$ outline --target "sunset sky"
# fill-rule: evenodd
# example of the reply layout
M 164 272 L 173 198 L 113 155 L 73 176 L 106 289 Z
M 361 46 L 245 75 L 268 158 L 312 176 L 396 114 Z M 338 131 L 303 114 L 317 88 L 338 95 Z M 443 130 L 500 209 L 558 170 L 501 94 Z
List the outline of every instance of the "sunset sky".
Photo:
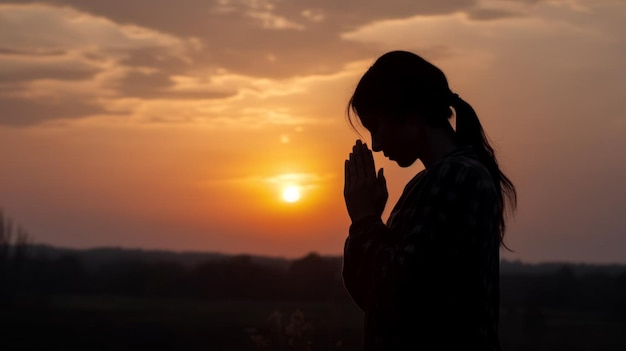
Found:
M 501 166 L 517 186 L 520 206 L 504 239 L 514 253 L 502 252 L 503 258 L 534 262 L 562 261 L 600 263 L 626 263 L 626 17 L 626 0 L 504 0 L 500 1 L 360 0 L 142 0 L 46 0 L 42 1 L 0 1 L 0 209 L 28 231 L 33 242 L 76 248 L 111 246 L 134 248 L 206 251 L 299 257 L 313 251 L 323 254 L 341 255 L 349 221 L 343 202 L 343 163 L 358 135 L 347 123 L 344 108 L 361 74 L 384 52 L 398 49 L 414 51 L 444 70 L 453 90 L 474 106 L 497 152 Z M 390 194 L 385 217 L 408 180 L 423 167 L 419 162 L 404 170 L 376 154 L 376 166 L 385 168 Z M 281 196 L 287 186 L 295 186 L 301 198 L 289 203 Z M 361 134 L 369 145 L 369 135 L 362 129 Z

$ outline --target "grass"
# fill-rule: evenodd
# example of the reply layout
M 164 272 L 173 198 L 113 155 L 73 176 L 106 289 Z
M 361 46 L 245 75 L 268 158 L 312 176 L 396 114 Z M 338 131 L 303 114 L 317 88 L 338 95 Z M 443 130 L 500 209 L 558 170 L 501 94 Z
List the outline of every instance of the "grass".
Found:
M 0 325 L 7 337 L 0 340 L 0 349 L 36 350 L 44 348 L 48 350 L 134 350 L 139 349 L 160 350 L 305 351 L 360 350 L 363 315 L 354 305 L 340 303 L 230 301 L 205 301 L 178 299 L 149 299 L 108 296 L 84 296 L 60 295 L 51 297 L 43 307 L 29 311 L 23 311 L 12 317 L 12 325 Z M 609 351 L 626 349 L 626 324 L 592 313 L 587 314 L 562 311 L 542 311 L 543 317 L 529 326 L 523 310 L 503 314 L 501 321 L 502 344 L 505 351 L 529 350 L 574 351 L 590 350 Z

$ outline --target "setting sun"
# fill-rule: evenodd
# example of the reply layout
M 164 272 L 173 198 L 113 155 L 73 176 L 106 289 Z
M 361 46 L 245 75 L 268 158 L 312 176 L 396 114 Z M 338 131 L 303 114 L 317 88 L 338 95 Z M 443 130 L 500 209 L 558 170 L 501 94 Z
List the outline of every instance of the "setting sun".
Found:
M 283 191 L 282 196 L 284 201 L 291 203 L 297 202 L 300 198 L 300 191 L 298 187 L 296 186 L 287 186 Z

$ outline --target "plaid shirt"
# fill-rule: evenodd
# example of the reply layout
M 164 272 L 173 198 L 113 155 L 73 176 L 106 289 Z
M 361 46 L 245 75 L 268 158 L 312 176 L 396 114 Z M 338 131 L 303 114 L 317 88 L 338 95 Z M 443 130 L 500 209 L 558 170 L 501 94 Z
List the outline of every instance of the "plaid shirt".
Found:
M 352 224 L 345 243 L 342 273 L 345 286 L 354 301 L 365 312 L 364 335 L 364 351 L 378 350 L 499 350 L 498 324 L 499 304 L 499 245 L 497 193 L 490 173 L 477 159 L 471 148 L 464 146 L 436 162 L 432 167 L 417 174 L 407 185 L 385 224 L 380 218 L 368 217 Z

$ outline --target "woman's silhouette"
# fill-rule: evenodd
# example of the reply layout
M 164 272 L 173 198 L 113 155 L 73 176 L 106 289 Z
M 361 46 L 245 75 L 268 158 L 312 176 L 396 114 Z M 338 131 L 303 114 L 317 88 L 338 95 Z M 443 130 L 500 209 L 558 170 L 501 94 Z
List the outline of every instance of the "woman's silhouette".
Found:
M 364 350 L 499 350 L 498 322 L 499 304 L 499 249 L 503 244 L 506 214 L 516 206 L 516 192 L 513 184 L 500 170 L 496 158 L 473 108 L 450 89 L 443 71 L 411 52 L 395 51 L 382 55 L 361 78 L 349 103 L 347 112 L 351 123 L 355 116 L 371 134 L 372 150 L 358 139 L 345 163 L 345 181 L 344 194 L 347 210 L 352 221 L 344 250 L 343 272 L 344 284 L 354 301 L 365 313 Z M 383 170 L 376 171 L 371 150 L 382 153 L 401 167 L 408 167 L 419 159 L 425 167 L 406 186 L 386 223 L 380 219 L 388 196 Z M 456 117 L 456 131 L 449 121 L 452 115 L 452 107 Z

